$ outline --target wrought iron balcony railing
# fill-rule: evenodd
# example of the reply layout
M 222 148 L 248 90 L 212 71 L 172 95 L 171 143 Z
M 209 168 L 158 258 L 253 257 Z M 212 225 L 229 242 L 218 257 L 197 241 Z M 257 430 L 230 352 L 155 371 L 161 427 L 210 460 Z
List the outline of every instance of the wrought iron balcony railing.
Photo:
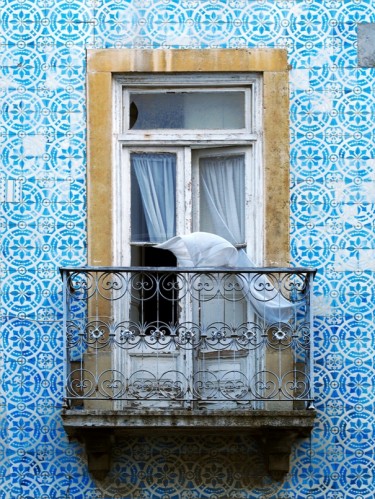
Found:
M 131 408 L 214 409 L 285 410 L 306 409 L 313 400 L 312 365 L 312 316 L 310 307 L 314 269 L 265 268 L 249 269 L 115 268 L 87 268 L 62 268 L 64 295 L 64 322 L 66 357 L 65 396 L 71 409 L 105 407 L 111 410 L 122 410 Z

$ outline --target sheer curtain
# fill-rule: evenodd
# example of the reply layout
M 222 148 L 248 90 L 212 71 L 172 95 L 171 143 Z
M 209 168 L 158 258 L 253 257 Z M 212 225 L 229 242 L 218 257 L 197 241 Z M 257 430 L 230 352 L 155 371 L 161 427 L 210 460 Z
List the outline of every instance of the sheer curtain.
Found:
M 245 195 L 244 190 L 245 168 L 245 160 L 244 155 L 201 158 L 199 163 L 200 181 L 200 228 L 202 231 L 215 233 L 235 245 L 245 242 Z
M 245 160 L 244 155 L 232 156 L 201 158 L 199 164 L 201 195 L 200 203 L 201 221 L 201 228 L 205 231 L 214 233 L 222 237 L 234 245 L 244 243 L 246 239 L 245 234 Z M 292 313 L 292 304 L 279 293 L 275 292 L 275 288 L 266 276 L 258 276 L 254 280 L 254 275 L 246 274 L 241 274 L 238 278 L 243 286 L 247 297 L 258 314 L 268 322 L 276 322 L 288 320 Z M 239 249 L 236 266 L 247 268 L 256 267 L 250 259 L 244 249 Z
M 157 243 L 167 240 L 175 235 L 175 224 L 176 218 L 175 214 L 176 196 L 176 154 L 168 153 L 134 153 L 131 156 L 131 166 L 136 178 L 139 187 L 141 202 L 137 211 L 132 209 L 132 238 L 137 237 L 143 217 L 145 219 L 147 231 L 146 240 Z

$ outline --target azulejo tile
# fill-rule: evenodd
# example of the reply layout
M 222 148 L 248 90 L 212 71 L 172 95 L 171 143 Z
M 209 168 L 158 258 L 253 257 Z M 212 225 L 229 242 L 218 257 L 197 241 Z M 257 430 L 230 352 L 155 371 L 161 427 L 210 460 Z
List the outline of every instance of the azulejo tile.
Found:
M 372 131 L 375 69 L 356 68 L 356 24 L 375 21 L 371 0 L 278 1 L 220 0 L 131 0 L 1 1 L 2 32 L 0 42 L 1 87 L 0 94 L 3 122 L 0 129 L 1 172 L 6 182 L 21 182 L 22 200 L 2 195 L 0 226 L 3 261 L 0 268 L 2 300 L 1 338 L 6 374 L 1 380 L 8 397 L 2 406 L 0 434 L 7 447 L 7 469 L 0 468 L 1 493 L 4 498 L 24 497 L 89 499 L 94 497 L 211 499 L 225 496 L 244 499 L 357 499 L 367 496 L 374 483 L 372 463 L 374 444 L 372 365 L 373 351 L 374 273 L 374 151 Z M 120 443 L 115 450 L 115 461 L 108 479 L 99 486 L 90 479 L 79 443 L 68 443 L 59 418 L 62 392 L 61 289 L 58 265 L 84 265 L 86 257 L 85 142 L 85 47 L 181 48 L 224 47 L 286 47 L 292 68 L 291 109 L 291 158 L 293 178 L 291 195 L 293 264 L 316 264 L 320 270 L 315 282 L 315 349 L 318 422 L 311 439 L 295 448 L 292 471 L 283 484 L 264 479 L 253 482 L 254 474 L 263 474 L 261 463 L 253 457 L 249 464 L 220 460 L 210 452 L 210 444 L 187 439 L 147 442 L 135 439 Z M 231 452 L 239 454 L 250 448 L 248 440 L 231 443 Z
M 94 23 L 91 16 L 91 9 L 83 2 L 73 1 L 57 2 L 47 13 L 45 27 L 43 35 L 56 37 L 60 43 L 68 43 L 74 45 L 84 44 L 86 40 L 94 30 Z
M 321 225 L 325 224 L 328 218 L 335 215 L 335 207 L 331 205 L 334 198 L 333 193 L 323 185 L 318 182 L 311 183 L 307 182 L 301 182 L 291 191 L 292 207 L 292 211 L 298 218 L 298 223 L 302 224 L 311 222 L 315 225 Z
M 44 72 L 42 68 L 45 62 L 45 57 L 35 51 L 35 46 L 27 46 L 20 48 L 16 46 L 10 48 L 0 56 L 0 64 L 2 68 L 1 72 L 4 79 L 2 82 L 2 89 L 6 89 L 15 90 L 20 87 L 35 88 L 43 77 Z
M 39 259 L 37 247 L 37 238 L 35 232 L 30 230 L 23 230 L 18 228 L 8 235 L 10 236 L 4 242 L 2 249 L 5 262 L 7 262 L 9 266 L 15 267 L 20 266 L 25 267 L 29 266 L 33 263 L 35 263 L 35 258 Z
M 15 44 L 20 41 L 27 43 L 35 42 L 36 38 L 42 34 L 44 27 L 42 23 L 43 15 L 42 11 L 36 3 L 30 0 L 26 0 L 22 2 L 11 0 L 6 2 L 6 4 L 3 8 L 1 17 L 2 23 L 2 32 L 6 43 Z
M 97 10 L 95 14 L 95 37 L 104 40 L 106 44 L 113 44 L 117 42 L 132 41 L 142 27 L 146 22 L 143 15 L 132 3 L 128 2 L 122 4 L 113 0 L 112 2 L 104 2 Z

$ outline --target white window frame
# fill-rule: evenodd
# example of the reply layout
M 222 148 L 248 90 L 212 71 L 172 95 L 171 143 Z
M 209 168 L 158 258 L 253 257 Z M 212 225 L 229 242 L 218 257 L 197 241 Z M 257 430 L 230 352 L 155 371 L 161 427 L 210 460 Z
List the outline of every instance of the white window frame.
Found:
M 214 149 L 236 147 L 238 151 L 246 151 L 240 146 L 247 146 L 250 155 L 246 167 L 246 204 L 247 216 L 251 223 L 252 230 L 246 231 L 248 253 L 255 265 L 262 265 L 264 261 L 264 174 L 262 148 L 262 76 L 256 73 L 227 73 L 159 74 L 129 74 L 115 75 L 113 88 L 114 162 L 113 188 L 114 196 L 113 205 L 114 265 L 130 266 L 130 233 L 130 196 L 122 190 L 124 186 L 130 186 L 130 153 L 138 151 L 147 152 L 176 152 L 178 160 L 176 186 L 176 234 L 181 235 L 191 232 L 193 228 L 192 200 L 192 185 L 193 181 L 192 160 L 194 150 L 208 148 Z M 181 89 L 231 91 L 239 89 L 245 91 L 245 129 L 231 130 L 190 130 L 186 129 L 128 130 L 126 125 L 129 114 L 129 92 L 148 89 L 162 91 L 166 88 Z
M 262 265 L 264 256 L 264 204 L 263 195 L 264 173 L 262 153 L 262 100 L 261 95 L 262 79 L 260 74 L 229 74 L 209 73 L 211 74 L 145 75 L 123 75 L 114 77 L 114 103 L 113 110 L 115 166 L 113 178 L 114 266 L 131 266 L 131 199 L 130 156 L 132 152 L 174 152 L 177 156 L 176 187 L 176 235 L 189 234 L 194 228 L 193 210 L 194 196 L 199 195 L 197 187 L 197 164 L 193 165 L 193 158 L 206 154 L 215 154 L 221 151 L 244 152 L 246 157 L 245 167 L 246 237 L 246 248 L 250 257 L 256 265 Z M 163 89 L 167 86 L 171 88 L 194 88 L 202 91 L 215 88 L 221 91 L 228 89 L 243 89 L 246 95 L 245 106 L 252 113 L 245 112 L 245 128 L 236 130 L 172 130 L 168 129 L 150 130 L 127 130 L 129 111 L 129 92 L 134 89 L 155 88 Z M 182 357 L 178 355 L 174 361 L 187 372 L 193 372 L 193 356 Z M 130 361 L 120 352 L 114 351 L 114 364 L 122 370 Z M 187 303 L 183 314 L 192 314 L 191 304 Z M 151 367 L 153 358 L 150 354 L 149 361 Z M 124 407 L 121 402 L 118 407 Z M 133 357 L 136 362 L 137 355 Z

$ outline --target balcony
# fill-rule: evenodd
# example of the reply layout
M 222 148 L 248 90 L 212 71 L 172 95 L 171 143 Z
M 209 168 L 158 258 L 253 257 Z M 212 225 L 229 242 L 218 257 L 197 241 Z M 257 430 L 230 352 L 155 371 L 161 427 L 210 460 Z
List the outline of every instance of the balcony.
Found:
M 308 435 L 312 427 L 315 413 L 313 409 L 312 316 L 310 307 L 314 269 L 282 268 L 230 269 L 133 268 L 61 268 L 64 294 L 65 378 L 65 403 L 62 419 L 69 436 L 81 438 L 85 442 L 93 473 L 100 473 L 109 465 L 103 465 L 103 456 L 109 456 L 112 439 L 124 433 L 141 434 L 176 431 L 248 433 L 262 439 L 269 471 L 277 477 L 288 469 L 290 447 L 295 438 Z

